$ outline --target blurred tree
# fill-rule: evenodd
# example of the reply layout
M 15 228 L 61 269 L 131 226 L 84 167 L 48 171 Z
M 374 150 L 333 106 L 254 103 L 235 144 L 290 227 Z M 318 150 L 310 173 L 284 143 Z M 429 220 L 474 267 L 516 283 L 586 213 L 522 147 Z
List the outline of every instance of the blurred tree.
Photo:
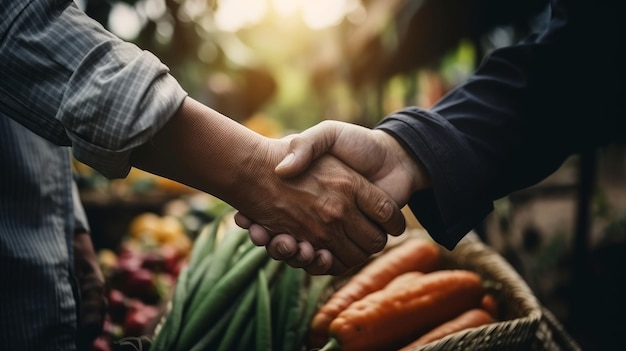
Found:
M 435 67 L 440 64 L 445 55 L 459 46 L 466 39 L 475 45 L 478 63 L 484 54 L 482 39 L 492 31 L 500 27 L 509 27 L 514 30 L 513 35 L 520 36 L 528 32 L 529 26 L 533 19 L 548 4 L 548 0 L 516 0 L 503 2 L 496 0 L 423 0 L 419 1 L 399 0 L 362 0 L 370 14 L 364 23 L 355 26 L 348 22 L 342 32 L 345 44 L 343 61 L 334 63 L 334 67 L 323 67 L 319 69 L 320 75 L 328 76 L 328 71 L 333 70 L 347 72 L 346 76 L 355 88 L 368 84 L 380 84 L 397 74 L 407 73 L 418 69 Z M 322 88 L 325 80 L 321 78 L 316 80 Z

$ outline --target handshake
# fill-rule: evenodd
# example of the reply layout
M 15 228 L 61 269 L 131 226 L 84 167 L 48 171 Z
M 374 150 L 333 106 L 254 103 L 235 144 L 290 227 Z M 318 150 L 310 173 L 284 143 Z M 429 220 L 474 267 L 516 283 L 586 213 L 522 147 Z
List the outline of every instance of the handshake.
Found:
M 387 132 L 337 121 L 325 121 L 305 131 L 279 139 L 265 137 L 191 98 L 186 98 L 176 114 L 149 142 L 134 150 L 131 157 L 131 165 L 183 183 L 220 198 L 238 210 L 237 224 L 249 230 L 250 238 L 255 244 L 266 247 L 271 256 L 313 274 L 327 274 L 338 275 L 363 262 L 372 254 L 384 249 L 388 234 L 399 235 L 405 231 L 405 221 L 400 208 L 406 204 L 413 192 L 430 186 L 430 180 L 422 164 L 408 153 L 396 138 Z
M 240 207 L 235 219 L 239 226 L 249 230 L 250 241 L 259 246 L 265 246 L 270 256 L 277 260 L 283 260 L 293 267 L 302 268 L 311 274 L 327 274 L 338 275 L 363 262 L 371 255 L 383 249 L 387 240 L 387 234 L 400 235 L 405 231 L 405 220 L 400 210 L 408 201 L 412 193 L 430 185 L 428 175 L 419 161 L 409 155 L 408 151 L 389 133 L 338 121 L 325 121 L 305 131 L 276 141 L 267 140 L 268 149 L 287 150 L 282 152 L 268 150 L 268 154 L 276 153 L 286 155 L 275 168 L 268 182 L 273 183 L 275 196 L 264 196 L 260 193 L 248 195 L 248 201 L 256 201 Z

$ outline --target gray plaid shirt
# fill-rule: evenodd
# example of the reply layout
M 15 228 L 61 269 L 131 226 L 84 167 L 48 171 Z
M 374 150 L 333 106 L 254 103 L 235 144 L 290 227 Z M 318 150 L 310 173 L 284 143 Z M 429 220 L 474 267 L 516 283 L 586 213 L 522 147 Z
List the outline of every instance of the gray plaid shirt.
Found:
M 64 0 L 42 0 L 28 1 L 0 0 L 0 202 L 0 350 L 40 351 L 47 350 L 73 350 L 76 327 L 76 298 L 72 266 L 71 238 L 77 227 L 86 224 L 80 203 L 73 200 L 73 185 L 70 163 L 71 155 L 108 177 L 124 177 L 130 169 L 129 158 L 131 151 L 151 138 L 176 111 L 186 94 L 164 65 L 153 55 L 118 39 L 78 9 L 73 2 Z

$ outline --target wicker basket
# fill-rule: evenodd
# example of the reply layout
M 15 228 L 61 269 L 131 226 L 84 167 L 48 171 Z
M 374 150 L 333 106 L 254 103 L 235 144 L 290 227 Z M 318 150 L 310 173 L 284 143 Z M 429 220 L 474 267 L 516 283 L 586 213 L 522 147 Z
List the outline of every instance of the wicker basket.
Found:
M 480 274 L 487 280 L 495 282 L 498 286 L 495 294 L 500 314 L 500 321 L 482 327 L 474 328 L 452 334 L 442 339 L 414 349 L 416 351 L 489 350 L 493 351 L 530 350 L 550 350 L 559 351 L 580 350 L 579 347 L 550 312 L 541 305 L 525 282 L 509 264 L 498 254 L 482 242 L 474 233 L 469 233 L 457 246 L 453 251 L 443 250 L 444 268 L 460 268 L 472 270 Z M 425 235 L 419 231 L 408 231 L 400 238 L 415 235 Z M 399 240 L 394 242 L 390 242 L 390 246 L 394 246 L 403 240 Z

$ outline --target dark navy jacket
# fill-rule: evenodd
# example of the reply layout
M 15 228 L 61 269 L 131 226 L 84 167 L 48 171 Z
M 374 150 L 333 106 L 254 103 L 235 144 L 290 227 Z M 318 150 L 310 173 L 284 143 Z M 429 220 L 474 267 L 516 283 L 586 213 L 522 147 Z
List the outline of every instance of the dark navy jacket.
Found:
M 489 54 L 469 79 L 455 88 L 428 110 L 410 106 L 386 117 L 375 127 L 393 134 L 417 158 L 423 162 L 431 177 L 433 188 L 414 193 L 409 202 L 412 211 L 434 239 L 450 249 L 492 211 L 494 200 L 539 182 L 560 167 L 567 156 L 623 139 L 626 134 L 623 104 L 626 100 L 624 85 L 624 26 L 626 19 L 617 8 L 618 1 L 552 1 L 545 26 L 516 45 L 498 49 Z

